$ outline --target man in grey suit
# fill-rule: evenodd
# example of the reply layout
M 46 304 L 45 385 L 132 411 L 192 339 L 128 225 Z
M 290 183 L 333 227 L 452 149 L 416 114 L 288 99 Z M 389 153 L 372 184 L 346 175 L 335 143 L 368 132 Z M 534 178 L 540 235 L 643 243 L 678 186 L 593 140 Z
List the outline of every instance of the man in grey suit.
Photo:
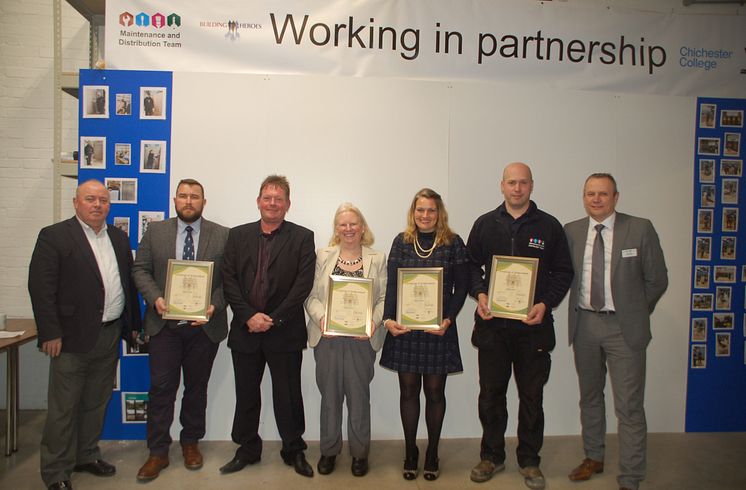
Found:
M 617 479 L 620 488 L 636 490 L 645 475 L 647 429 L 644 410 L 646 348 L 651 338 L 650 315 L 668 286 L 667 271 L 657 233 L 649 220 L 615 212 L 619 195 L 614 178 L 608 173 L 594 173 L 587 178 L 584 186 L 583 201 L 588 217 L 566 224 L 565 229 L 571 251 L 575 274 L 570 293 L 568 332 L 579 380 L 581 420 L 585 459 L 568 475 L 571 481 L 584 481 L 603 471 L 605 428 L 604 390 L 607 368 L 610 376 L 618 425 L 620 455 L 620 473 Z
M 221 265 L 228 229 L 201 217 L 206 202 L 203 185 L 192 179 L 183 179 L 178 184 L 174 201 L 177 218 L 150 224 L 139 245 L 133 269 L 133 280 L 148 306 L 144 322 L 145 332 L 149 339 L 149 357 L 151 384 L 148 407 L 147 440 L 150 456 L 137 475 L 137 480 L 146 481 L 156 478 L 161 470 L 169 465 L 168 453 L 171 442 L 170 431 L 174 414 L 174 402 L 180 381 L 180 372 L 184 372 L 184 388 L 180 418 L 182 427 L 180 438 L 185 468 L 198 469 L 203 465 L 203 459 L 197 443 L 205 434 L 205 420 L 208 382 L 219 344 L 228 334 L 226 306 L 222 290 Z M 162 315 L 169 310 L 164 298 L 169 259 L 214 261 L 210 305 L 207 311 L 208 321 L 179 321 L 162 319 Z

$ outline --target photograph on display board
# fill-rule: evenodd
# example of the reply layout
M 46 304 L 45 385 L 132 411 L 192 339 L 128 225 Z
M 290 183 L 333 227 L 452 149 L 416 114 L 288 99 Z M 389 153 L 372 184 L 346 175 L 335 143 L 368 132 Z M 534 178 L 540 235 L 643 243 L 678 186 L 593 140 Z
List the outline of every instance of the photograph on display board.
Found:
M 735 321 L 733 312 L 726 313 L 713 313 L 713 330 L 734 330 L 734 321 Z
M 727 310 L 731 309 L 731 305 L 732 289 L 730 286 L 719 286 L 716 288 L 715 299 L 715 309 L 720 310 Z
M 691 342 L 702 342 L 706 341 L 707 329 L 707 318 L 693 318 L 691 322 Z
M 715 128 L 716 122 L 716 116 L 717 106 L 714 104 L 700 104 L 699 124 L 700 128 Z
M 740 156 L 740 143 L 741 137 L 740 133 L 725 133 L 723 155 L 726 156 Z
M 166 173 L 166 141 L 157 141 L 143 140 L 141 141 L 140 162 L 140 173 Z
M 139 231 L 138 234 L 138 243 L 141 241 L 143 236 L 147 230 L 148 226 L 151 222 L 159 221 L 163 221 L 165 218 L 165 213 L 162 211 L 140 211 L 138 214 Z
M 723 260 L 736 260 L 736 245 L 737 241 L 736 237 L 732 236 L 725 236 L 721 238 L 721 249 L 720 258 Z
M 692 295 L 692 310 L 697 311 L 713 311 L 713 293 L 696 293 Z
M 698 137 L 698 153 L 701 155 L 720 155 L 720 138 L 704 137 Z
M 715 335 L 716 357 L 727 357 L 731 355 L 731 333 L 716 333 Z
M 709 209 L 698 209 L 697 231 L 701 233 L 711 233 L 713 225 L 713 210 Z
M 722 186 L 721 193 L 721 204 L 738 204 L 739 179 L 723 179 L 721 185 Z
M 80 138 L 79 163 L 81 169 L 106 169 L 106 137 L 88 136 L 83 136 Z
M 711 184 L 706 184 L 701 186 L 701 192 L 700 207 L 706 208 L 710 208 L 715 206 L 716 186 Z
M 116 374 L 113 389 L 113 391 L 118 391 L 120 390 L 121 382 L 121 363 L 117 363 Z
M 702 369 L 706 368 L 707 348 L 706 344 L 695 344 L 691 346 L 691 368 L 698 369 Z
M 746 265 L 742 265 L 741 274 L 741 280 L 742 282 L 746 282 Z M 745 304 L 746 306 L 746 301 Z
M 115 143 L 115 165 L 130 165 L 131 161 L 131 145 L 127 143 Z
M 83 118 L 109 118 L 108 104 L 109 86 L 89 85 L 91 86 L 83 86 L 83 98 L 82 102 Z
M 122 343 L 122 354 L 124 357 L 133 356 L 143 356 L 148 355 L 149 351 L 148 350 L 149 344 L 139 337 L 136 341 L 129 344 L 123 340 Z
M 738 218 L 739 208 L 722 208 L 722 231 L 727 232 L 738 232 Z
M 130 234 L 130 217 L 113 217 L 113 225 L 117 228 L 124 232 L 129 238 Z
M 705 289 L 709 288 L 710 284 L 710 266 L 695 266 L 695 289 Z
M 716 265 L 714 268 L 714 283 L 736 283 L 736 266 L 729 266 Z
M 166 97 L 167 89 L 164 87 L 140 87 L 140 119 L 155 119 L 166 120 Z
M 111 203 L 132 204 L 137 204 L 137 185 L 138 183 L 136 178 L 105 178 L 105 187 L 109 190 Z
M 128 93 L 117 93 L 116 96 L 116 115 L 123 116 L 127 115 L 131 115 L 131 109 L 132 94 Z
M 730 159 L 722 159 L 720 169 L 720 175 L 726 177 L 742 177 L 742 160 Z
M 722 110 L 720 114 L 720 125 L 723 127 L 743 127 L 744 110 Z
M 148 392 L 122 392 L 122 423 L 147 423 L 148 407 Z
M 695 255 L 697 260 L 711 260 L 711 245 L 712 241 L 711 237 L 697 237 L 696 240 Z
M 715 160 L 711 159 L 699 159 L 699 179 L 701 183 L 715 183 Z

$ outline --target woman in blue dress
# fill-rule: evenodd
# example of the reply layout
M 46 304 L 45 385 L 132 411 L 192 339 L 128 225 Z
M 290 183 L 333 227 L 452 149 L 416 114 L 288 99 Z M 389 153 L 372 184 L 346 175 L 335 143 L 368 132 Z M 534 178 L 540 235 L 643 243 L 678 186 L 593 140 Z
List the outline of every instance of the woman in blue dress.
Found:
M 464 303 L 468 290 L 468 270 L 466 250 L 463 240 L 449 228 L 446 210 L 441 195 L 425 187 L 414 196 L 408 214 L 406 230 L 393 240 L 387 264 L 388 279 L 382 325 L 387 331 L 380 365 L 398 372 L 400 391 L 400 410 L 405 439 L 405 458 L 402 477 L 410 481 L 417 477 L 419 455 L 416 440 L 420 411 L 420 390 L 425 391 L 425 418 L 428 435 L 428 441 L 423 472 L 425 480 L 436 480 L 439 475 L 438 446 L 446 408 L 445 389 L 447 374 L 463 371 L 456 326 L 456 318 Z M 442 322 L 437 330 L 411 330 L 397 323 L 397 286 L 398 268 L 443 267 Z

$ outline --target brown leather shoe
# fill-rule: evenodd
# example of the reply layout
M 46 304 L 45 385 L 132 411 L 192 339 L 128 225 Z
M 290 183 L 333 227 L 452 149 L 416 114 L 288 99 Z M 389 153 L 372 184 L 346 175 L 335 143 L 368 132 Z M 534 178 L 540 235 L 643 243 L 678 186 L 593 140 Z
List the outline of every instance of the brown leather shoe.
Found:
M 568 477 L 572 481 L 585 481 L 590 479 L 595 474 L 602 473 L 604 468 L 604 463 L 587 458 L 585 458 L 580 465 L 572 470 Z
M 201 468 L 203 465 L 203 458 L 198 447 L 198 443 L 193 443 L 189 444 L 182 444 L 182 452 L 184 460 L 184 466 L 188 469 L 193 470 Z
M 147 481 L 152 480 L 158 477 L 161 470 L 169 466 L 169 461 L 167 456 L 155 456 L 151 455 L 140 469 L 137 475 L 137 480 L 142 481 Z

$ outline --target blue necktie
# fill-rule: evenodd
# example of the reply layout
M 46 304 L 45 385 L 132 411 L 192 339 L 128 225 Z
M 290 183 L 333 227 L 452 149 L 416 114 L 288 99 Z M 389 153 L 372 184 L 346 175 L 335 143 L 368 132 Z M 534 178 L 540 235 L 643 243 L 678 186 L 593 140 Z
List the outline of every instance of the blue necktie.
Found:
M 189 224 L 185 229 L 187 233 L 184 243 L 182 258 L 184 260 L 195 260 L 194 243 L 192 233 L 193 229 Z

